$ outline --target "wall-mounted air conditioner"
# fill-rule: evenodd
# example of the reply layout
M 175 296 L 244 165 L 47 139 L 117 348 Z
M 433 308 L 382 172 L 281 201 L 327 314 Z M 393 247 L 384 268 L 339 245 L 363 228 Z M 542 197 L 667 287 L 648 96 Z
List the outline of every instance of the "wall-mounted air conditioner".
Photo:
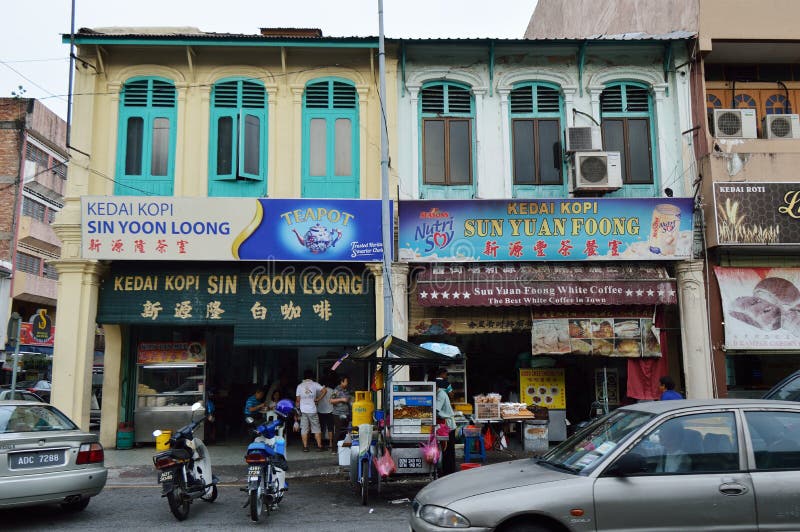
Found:
M 621 158 L 619 152 L 586 151 L 584 152 L 575 152 L 572 158 L 574 182 L 574 191 L 609 191 L 616 190 L 622 187 L 621 168 Z
M 764 135 L 766 139 L 796 139 L 800 138 L 800 115 L 796 114 L 772 114 L 764 117 L 762 122 Z
M 744 108 L 742 109 L 714 109 L 713 115 L 714 129 L 714 137 L 719 138 L 732 138 L 753 139 L 757 138 L 757 133 L 756 110 Z
M 588 151 L 602 150 L 602 141 L 601 128 L 598 126 L 589 126 L 585 127 L 569 127 L 566 131 L 566 152 Z

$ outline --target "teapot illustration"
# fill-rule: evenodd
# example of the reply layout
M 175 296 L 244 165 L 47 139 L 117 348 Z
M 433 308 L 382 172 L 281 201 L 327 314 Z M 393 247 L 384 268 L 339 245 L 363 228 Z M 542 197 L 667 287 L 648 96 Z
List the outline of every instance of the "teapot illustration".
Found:
M 308 229 L 303 237 L 296 229 L 292 229 L 301 245 L 305 247 L 312 253 L 316 254 L 325 252 L 329 247 L 333 247 L 342 236 L 342 232 L 338 229 L 327 229 L 318 223 Z

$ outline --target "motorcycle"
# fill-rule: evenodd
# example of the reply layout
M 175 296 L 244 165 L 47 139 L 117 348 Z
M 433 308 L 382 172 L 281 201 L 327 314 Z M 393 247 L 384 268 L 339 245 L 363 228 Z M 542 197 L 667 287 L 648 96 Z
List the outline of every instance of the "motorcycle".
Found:
M 207 419 L 206 415 L 194 421 L 195 413 L 203 409 L 203 404 L 199 402 L 192 405 L 192 421 L 172 434 L 169 440 L 169 450 L 157 454 L 152 458 L 157 472 L 157 480 L 162 489 L 162 497 L 166 497 L 172 514 L 181 522 L 188 517 L 191 503 L 198 498 L 206 502 L 213 502 L 218 497 L 217 478 L 212 473 L 209 452 L 201 439 L 194 436 L 194 431 Z M 163 433 L 157 429 L 153 434 L 156 438 Z
M 267 423 L 263 423 L 251 429 L 255 436 L 254 440 L 248 447 L 245 456 L 245 461 L 248 465 L 247 478 L 247 487 L 242 489 L 249 494 L 244 506 L 249 508 L 250 516 L 252 521 L 257 522 L 266 509 L 267 516 L 272 511 L 277 509 L 279 504 L 288 488 L 286 481 L 286 473 L 288 466 L 286 458 L 285 439 L 279 435 L 279 428 L 285 424 L 285 419 L 295 407 L 290 400 L 281 400 L 275 408 L 278 418 Z M 250 416 L 244 419 L 251 426 L 255 424 L 255 420 Z

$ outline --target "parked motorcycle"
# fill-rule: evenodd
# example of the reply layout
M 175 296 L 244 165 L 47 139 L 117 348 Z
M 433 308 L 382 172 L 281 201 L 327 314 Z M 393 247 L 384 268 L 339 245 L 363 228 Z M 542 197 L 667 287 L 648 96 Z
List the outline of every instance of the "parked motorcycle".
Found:
M 245 461 L 248 465 L 247 478 L 247 487 L 242 491 L 247 491 L 248 497 L 244 507 L 249 507 L 251 520 L 257 522 L 266 509 L 267 516 L 272 511 L 277 509 L 279 504 L 288 488 L 285 477 L 288 466 L 286 459 L 285 439 L 279 435 L 279 430 L 294 410 L 294 404 L 288 398 L 278 402 L 275 408 L 277 419 L 259 425 L 251 430 L 255 435 L 254 441 L 248 446 L 245 457 Z M 246 422 L 250 425 L 255 425 L 253 417 L 247 417 Z
M 166 497 L 172 514 L 181 522 L 188 517 L 191 503 L 198 498 L 206 502 L 213 502 L 218 496 L 217 479 L 212 473 L 209 452 L 201 439 L 194 436 L 194 430 L 207 419 L 205 415 L 194 421 L 195 414 L 204 409 L 202 403 L 198 402 L 192 406 L 192 421 L 172 434 L 169 440 L 169 450 L 156 454 L 152 459 L 158 472 L 157 479 L 162 489 L 162 497 Z M 153 434 L 156 438 L 163 433 L 157 429 Z

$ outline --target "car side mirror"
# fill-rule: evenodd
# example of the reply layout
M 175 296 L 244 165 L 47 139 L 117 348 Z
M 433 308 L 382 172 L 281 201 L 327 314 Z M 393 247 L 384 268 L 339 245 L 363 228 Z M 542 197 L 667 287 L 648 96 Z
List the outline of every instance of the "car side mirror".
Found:
M 619 477 L 625 477 L 647 472 L 647 468 L 645 458 L 641 455 L 637 453 L 626 453 L 614 462 L 605 473 L 604 476 Z

